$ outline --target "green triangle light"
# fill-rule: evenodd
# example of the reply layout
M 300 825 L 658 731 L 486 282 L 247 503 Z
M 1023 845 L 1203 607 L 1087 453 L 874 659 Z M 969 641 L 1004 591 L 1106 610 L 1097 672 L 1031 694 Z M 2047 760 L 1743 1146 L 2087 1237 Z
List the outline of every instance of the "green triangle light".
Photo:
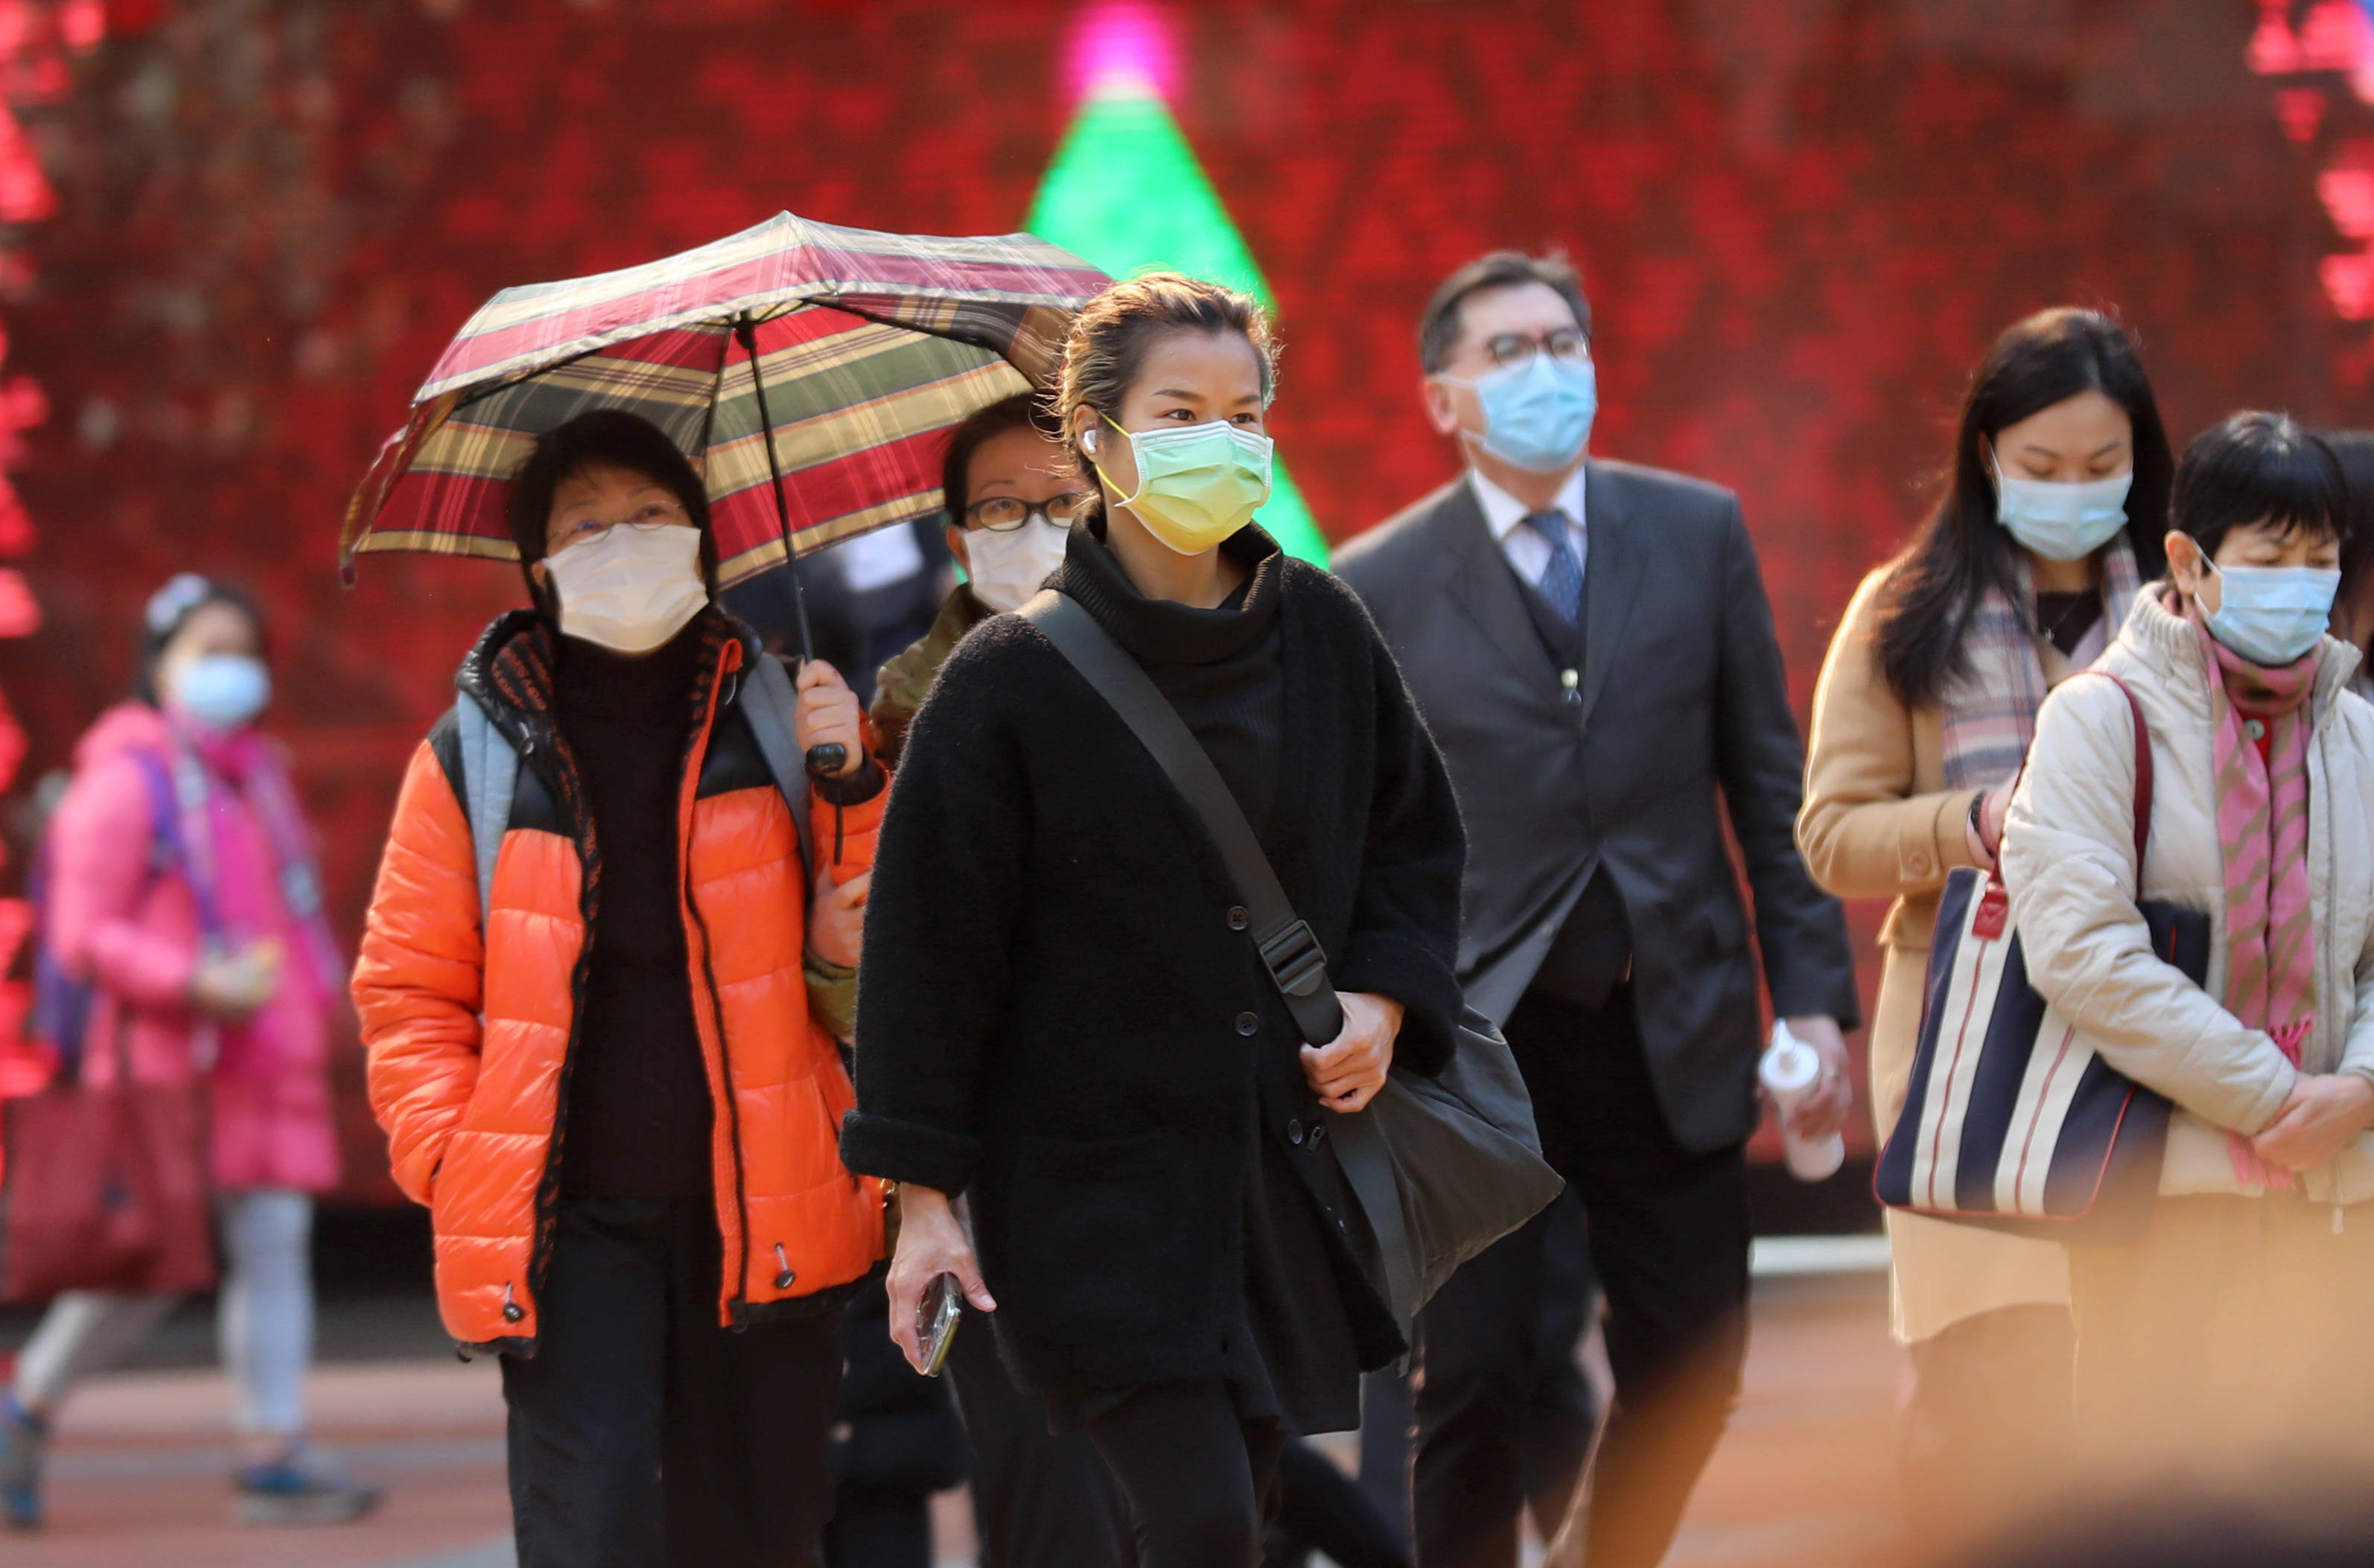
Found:
M 1029 232 L 1073 252 L 1117 278 L 1151 269 L 1171 269 L 1226 284 L 1275 305 L 1262 273 L 1172 116 L 1149 84 L 1128 78 L 1090 92 L 1074 120 L 1047 170 L 1025 226 Z M 1259 520 L 1289 553 L 1323 566 L 1330 558 L 1325 542 L 1281 456 L 1274 466 L 1273 493 Z

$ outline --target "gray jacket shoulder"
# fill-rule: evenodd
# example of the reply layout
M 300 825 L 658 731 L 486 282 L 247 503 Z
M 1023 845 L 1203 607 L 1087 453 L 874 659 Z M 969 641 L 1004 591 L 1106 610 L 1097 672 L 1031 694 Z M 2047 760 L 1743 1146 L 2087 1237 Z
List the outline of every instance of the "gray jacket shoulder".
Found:
M 1465 483 L 1463 476 L 1442 486 L 1350 540 L 1334 553 L 1333 570 L 1363 594 L 1381 579 L 1398 573 L 1436 547 L 1448 506 Z
M 1589 472 L 1589 485 L 1605 487 L 1605 497 L 1628 514 L 1653 516 L 1665 523 L 1724 528 L 1739 521 L 1740 508 L 1735 493 L 1717 484 L 1683 474 L 1621 462 L 1593 460 Z

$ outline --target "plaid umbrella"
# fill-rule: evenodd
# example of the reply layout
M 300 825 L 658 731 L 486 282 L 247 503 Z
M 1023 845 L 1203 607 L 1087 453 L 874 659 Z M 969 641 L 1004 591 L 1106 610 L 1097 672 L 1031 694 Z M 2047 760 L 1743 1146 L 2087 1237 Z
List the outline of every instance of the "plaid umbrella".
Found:
M 1074 311 L 1110 280 L 1073 255 L 1026 234 L 975 238 L 899 236 L 813 223 L 783 212 L 738 235 L 640 267 L 499 292 L 464 326 L 417 395 L 409 423 L 389 439 L 349 504 L 341 541 L 341 570 L 351 582 L 357 554 L 401 549 L 516 560 L 503 510 L 510 481 L 538 437 L 584 411 L 623 407 L 664 428 L 705 475 L 724 586 L 858 534 L 937 512 L 942 433 L 984 404 L 1047 380 Z

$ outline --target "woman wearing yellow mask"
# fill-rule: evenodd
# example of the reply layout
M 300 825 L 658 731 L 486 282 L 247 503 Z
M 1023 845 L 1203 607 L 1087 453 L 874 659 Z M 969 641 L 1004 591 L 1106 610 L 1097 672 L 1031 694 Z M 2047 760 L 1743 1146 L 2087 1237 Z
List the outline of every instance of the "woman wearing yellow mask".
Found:
M 1346 1019 L 1334 1039 L 1306 1043 L 1255 950 L 1248 913 L 1202 824 L 1117 714 L 1028 617 L 994 616 L 958 648 L 912 726 L 876 860 L 857 1048 L 860 1106 L 843 1133 L 852 1167 L 898 1180 L 903 1228 L 889 1282 L 892 1335 L 916 1355 L 916 1309 L 934 1280 L 952 1274 L 1058 1428 L 1087 1431 L 1127 1494 L 1145 1568 L 1254 1562 L 1284 1433 L 1356 1425 L 1358 1375 L 1402 1353 L 1401 1334 L 1371 1280 L 1366 1231 L 1334 1158 L 1331 1117 L 1364 1108 L 1393 1066 L 1435 1071 L 1449 1059 L 1460 1004 L 1453 971 L 1463 837 L 1442 765 L 1364 610 L 1333 577 L 1285 555 L 1251 519 L 1268 494 L 1274 353 L 1260 309 L 1233 290 L 1161 274 L 1114 286 L 1076 318 L 1055 404 L 1066 439 L 1101 499 L 1075 523 L 1055 587 L 1087 610 L 1176 708 L 1254 828 L 1291 902 L 1322 947 Z M 948 1206 L 970 1194 L 970 1237 Z

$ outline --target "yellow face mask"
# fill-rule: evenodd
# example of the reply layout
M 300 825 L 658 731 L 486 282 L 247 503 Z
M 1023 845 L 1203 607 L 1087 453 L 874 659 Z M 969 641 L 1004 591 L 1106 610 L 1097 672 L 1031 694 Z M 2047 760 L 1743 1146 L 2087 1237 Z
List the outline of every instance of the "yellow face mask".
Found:
M 1223 420 L 1145 432 L 1126 432 L 1108 417 L 1105 421 L 1130 440 L 1140 478 L 1137 492 L 1116 502 L 1129 509 L 1161 544 L 1181 555 L 1193 556 L 1210 550 L 1245 526 L 1271 494 L 1274 443 L 1269 437 Z M 1093 465 L 1109 485 L 1112 483 L 1099 465 Z

